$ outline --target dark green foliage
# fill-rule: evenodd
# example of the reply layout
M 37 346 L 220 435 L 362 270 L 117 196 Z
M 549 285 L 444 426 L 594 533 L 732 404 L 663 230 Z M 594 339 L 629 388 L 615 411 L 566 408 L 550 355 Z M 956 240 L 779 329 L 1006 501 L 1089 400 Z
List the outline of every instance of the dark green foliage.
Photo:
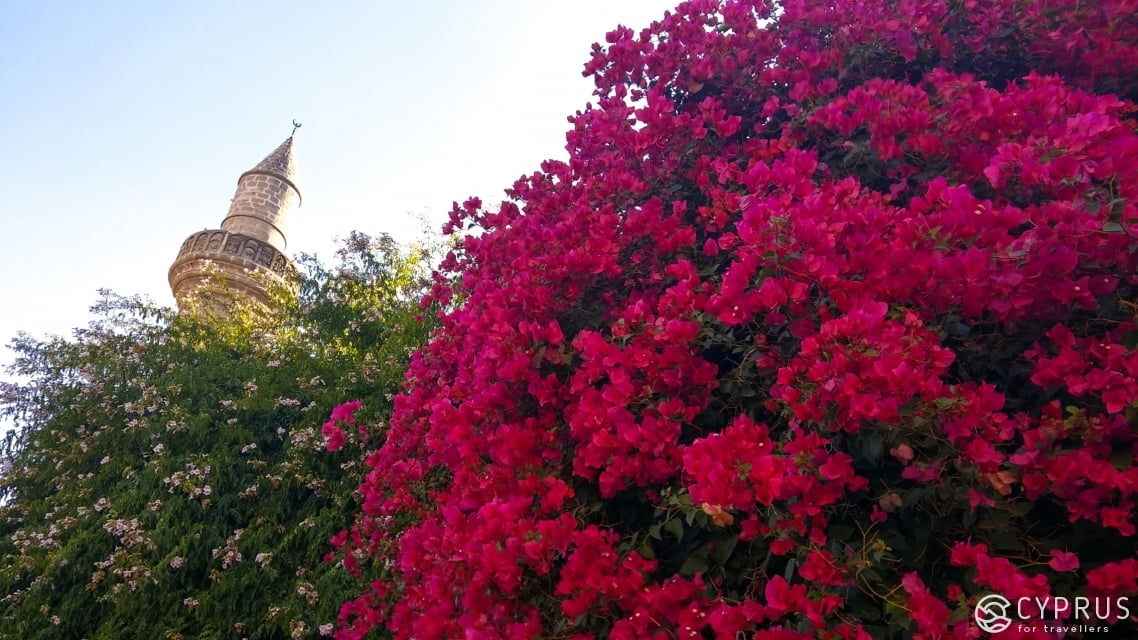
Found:
M 321 427 L 335 404 L 361 398 L 367 424 L 384 424 L 411 352 L 428 337 L 434 313 L 418 304 L 427 277 L 426 249 L 402 250 L 391 241 L 353 234 L 337 255 L 339 265 L 329 271 L 312 257 L 300 260 L 304 277 L 297 295 L 280 292 L 281 311 L 269 318 L 237 303 L 224 320 L 208 314 L 180 314 L 105 292 L 93 311 L 98 318 L 71 339 L 19 337 L 11 343 L 18 356 L 10 371 L 20 382 L 2 384 L 0 411 L 17 425 L 0 448 L 0 638 L 182 639 L 319 637 L 321 626 L 333 622 L 350 586 L 341 566 L 324 562 L 330 536 L 346 527 L 356 509 L 365 453 L 377 447 L 380 433 L 353 434 L 339 452 L 326 452 Z

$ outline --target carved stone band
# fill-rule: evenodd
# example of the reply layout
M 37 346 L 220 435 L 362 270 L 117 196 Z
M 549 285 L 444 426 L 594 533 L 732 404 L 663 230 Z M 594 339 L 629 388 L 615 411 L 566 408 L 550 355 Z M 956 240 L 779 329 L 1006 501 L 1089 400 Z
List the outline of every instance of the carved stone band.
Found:
M 184 242 L 179 252 L 177 262 L 192 256 L 205 258 L 236 257 L 287 278 L 295 274 L 295 269 L 288 258 L 269 243 L 241 234 L 216 229 L 198 232 L 188 237 Z

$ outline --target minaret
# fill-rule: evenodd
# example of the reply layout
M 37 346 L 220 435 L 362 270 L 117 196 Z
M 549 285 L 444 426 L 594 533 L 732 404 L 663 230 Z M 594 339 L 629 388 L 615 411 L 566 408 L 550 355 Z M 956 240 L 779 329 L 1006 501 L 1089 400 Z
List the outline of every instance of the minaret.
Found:
M 223 289 L 256 302 L 269 310 L 273 305 L 267 293 L 267 284 L 286 282 L 295 272 L 295 268 L 284 252 L 286 245 L 285 227 L 291 211 L 300 205 L 301 195 L 295 183 L 295 164 L 292 135 L 256 166 L 241 175 L 229 210 L 219 228 L 197 232 L 186 239 L 169 271 L 169 282 L 180 309 L 185 309 L 192 298 L 215 296 Z M 218 311 L 223 307 L 213 302 L 207 307 Z

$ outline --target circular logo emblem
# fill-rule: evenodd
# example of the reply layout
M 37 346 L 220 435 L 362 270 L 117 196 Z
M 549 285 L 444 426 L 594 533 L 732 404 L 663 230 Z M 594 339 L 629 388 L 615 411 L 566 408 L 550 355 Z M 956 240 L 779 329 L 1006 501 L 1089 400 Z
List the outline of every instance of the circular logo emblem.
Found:
M 990 594 L 980 599 L 977 603 L 974 610 L 974 619 L 977 625 L 982 631 L 992 634 L 1000 633 L 1010 627 L 1012 621 L 1007 612 L 1013 604 L 1008 599 L 998 594 Z

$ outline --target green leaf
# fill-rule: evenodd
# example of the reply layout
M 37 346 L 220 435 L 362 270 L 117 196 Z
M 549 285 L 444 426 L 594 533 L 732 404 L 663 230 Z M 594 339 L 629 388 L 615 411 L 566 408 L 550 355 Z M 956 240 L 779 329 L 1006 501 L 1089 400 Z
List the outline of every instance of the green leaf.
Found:
M 783 577 L 787 582 L 791 582 L 795 574 L 796 566 L 796 562 L 795 558 L 791 557 L 788 561 L 784 573 Z
M 655 553 L 650 541 L 646 538 L 639 546 L 636 550 L 639 555 L 647 559 L 655 559 Z
M 851 526 L 840 524 L 836 524 L 829 527 L 827 531 L 827 537 L 834 540 L 843 541 L 849 540 L 855 535 L 855 529 Z
M 860 620 L 864 620 L 872 622 L 880 620 L 882 616 L 880 607 L 877 602 L 865 597 L 860 597 L 855 600 L 853 607 L 853 614 Z M 886 637 L 883 635 L 874 635 L 871 637 Z
M 999 530 L 992 534 L 989 540 L 993 548 L 1005 551 L 1020 552 L 1024 551 L 1024 546 L 1015 531 Z
M 1125 471 L 1131 468 L 1134 462 L 1134 456 L 1132 452 L 1124 450 L 1120 450 L 1112 453 L 1110 460 L 1112 465 L 1119 471 Z
M 875 431 L 870 432 L 862 432 L 859 436 L 858 449 L 861 459 L 870 464 L 876 466 L 882 463 L 885 449 L 883 435 Z
M 685 576 L 692 576 L 697 573 L 703 573 L 707 571 L 709 567 L 705 557 L 701 557 L 698 555 L 692 555 L 687 557 L 679 569 L 679 573 Z
M 882 582 L 882 577 L 877 571 L 871 568 L 867 568 L 860 571 L 859 575 L 871 583 L 878 584 Z
M 738 543 L 738 537 L 733 536 L 719 538 L 715 543 L 710 555 L 711 560 L 717 564 L 722 565 L 726 563 L 735 549 Z
M 1025 516 L 1032 511 L 1035 506 L 1033 502 L 1022 500 L 1011 505 L 1011 509 L 1017 516 Z

